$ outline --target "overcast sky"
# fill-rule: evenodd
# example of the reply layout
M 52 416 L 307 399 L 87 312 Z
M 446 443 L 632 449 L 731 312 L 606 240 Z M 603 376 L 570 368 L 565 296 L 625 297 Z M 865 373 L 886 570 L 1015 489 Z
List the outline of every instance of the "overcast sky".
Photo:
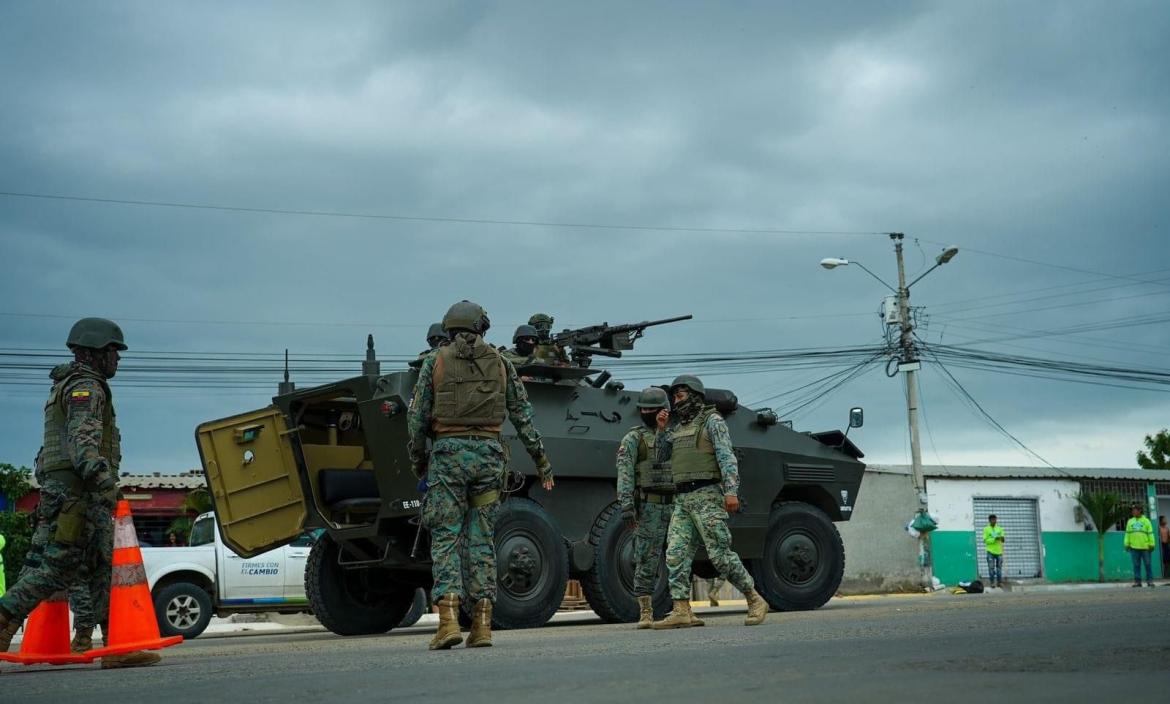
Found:
M 1170 261 L 1166 224 L 1170 169 L 1170 9 L 1165 2 L 973 3 L 303 3 L 5 2 L 0 5 L 0 192 L 267 209 L 502 221 L 662 227 L 682 230 L 579 228 L 295 215 L 0 196 L 0 348 L 60 350 L 73 318 L 94 315 L 121 320 L 131 348 L 123 365 L 144 364 L 135 351 L 324 354 L 358 359 L 371 332 L 382 357 L 417 353 L 427 326 L 462 297 L 483 303 L 495 323 L 488 339 L 501 344 L 535 310 L 553 313 L 559 327 L 692 313 L 696 320 L 651 331 L 630 356 L 879 344 L 883 334 L 875 311 L 886 289 L 856 267 L 827 271 L 816 265 L 823 256 L 855 258 L 889 282 L 896 278 L 891 240 L 878 232 L 905 231 L 907 269 L 916 274 L 948 243 L 961 254 L 913 287 L 912 301 L 930 315 L 918 333 L 926 340 L 990 351 L 1166 371 L 1170 342 Z M 949 369 L 997 422 L 1056 465 L 1132 467 L 1143 435 L 1170 425 L 1170 390 L 1134 390 L 1011 376 L 955 366 Z M 128 372 L 114 380 L 127 472 L 175 472 L 198 466 L 192 432 L 198 422 L 266 405 L 278 379 L 252 375 L 249 384 L 147 386 Z M 903 387 L 879 368 L 792 417 L 798 430 L 840 428 L 852 404 L 866 407 L 866 426 L 852 435 L 873 462 L 909 462 Z M 926 464 L 1036 464 L 967 408 L 929 362 L 921 377 L 925 418 L 923 454 Z M 50 356 L 32 370 L 0 369 L 0 462 L 30 465 L 39 446 Z M 832 372 L 833 368 L 707 377 L 751 402 Z M 1067 336 L 1036 333 L 1127 319 L 1133 324 Z

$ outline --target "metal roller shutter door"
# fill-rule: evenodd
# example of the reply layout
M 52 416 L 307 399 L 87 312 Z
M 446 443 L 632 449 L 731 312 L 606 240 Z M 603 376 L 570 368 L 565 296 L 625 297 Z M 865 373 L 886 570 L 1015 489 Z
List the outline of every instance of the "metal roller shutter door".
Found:
M 996 514 L 998 523 L 1005 529 L 1003 572 L 1005 579 L 1031 579 L 1040 577 L 1042 563 L 1040 547 L 1039 525 L 1036 499 L 982 497 L 973 499 L 976 530 L 976 542 L 978 557 L 978 571 L 980 578 L 986 580 L 988 576 L 985 546 L 982 539 L 982 532 L 987 523 L 987 515 Z

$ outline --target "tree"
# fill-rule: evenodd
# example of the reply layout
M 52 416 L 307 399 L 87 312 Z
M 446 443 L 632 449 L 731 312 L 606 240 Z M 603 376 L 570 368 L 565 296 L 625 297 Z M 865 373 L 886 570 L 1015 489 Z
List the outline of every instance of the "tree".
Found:
M 1140 467 L 1147 469 L 1170 469 L 1170 429 L 1163 429 L 1154 435 L 1146 435 L 1144 439 L 1145 451 L 1138 451 L 1136 455 L 1137 462 Z
M 181 505 L 184 515 L 178 517 L 172 521 L 168 528 L 168 533 L 174 532 L 183 542 L 187 542 L 193 522 L 193 517 L 214 510 L 210 495 L 206 488 L 198 488 L 189 492 Z
M 4 551 L 4 568 L 8 585 L 14 584 L 23 565 L 26 554 L 31 544 L 32 530 L 30 515 L 15 510 L 15 502 L 30 492 L 32 487 L 30 482 L 31 470 L 26 467 L 18 467 L 5 463 L 0 463 L 0 496 L 7 498 L 8 510 L 0 511 L 0 533 L 5 536 L 6 544 Z
M 1098 582 L 1105 582 L 1104 564 L 1105 558 L 1105 534 L 1112 526 L 1125 519 L 1128 514 L 1128 508 L 1126 503 L 1120 495 L 1114 492 L 1081 492 L 1076 497 L 1078 502 L 1091 519 L 1098 535 Z
M 0 463 L 0 495 L 6 498 L 10 504 L 15 505 L 15 502 L 30 492 L 32 488 L 30 480 L 31 470 L 26 467 L 18 467 L 5 463 Z

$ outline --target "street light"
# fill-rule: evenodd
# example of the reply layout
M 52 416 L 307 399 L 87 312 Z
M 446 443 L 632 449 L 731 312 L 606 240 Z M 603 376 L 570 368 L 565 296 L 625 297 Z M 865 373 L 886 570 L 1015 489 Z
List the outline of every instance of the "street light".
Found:
M 855 264 L 896 294 L 899 317 L 901 354 L 898 369 L 906 374 L 908 423 L 911 443 L 912 478 L 919 502 L 920 510 L 927 511 L 927 496 L 922 468 L 918 424 L 918 390 L 916 373 L 920 366 L 915 350 L 909 302 L 909 288 L 933 270 L 952 260 L 958 253 L 958 248 L 953 246 L 946 247 L 935 259 L 936 263 L 907 285 L 906 281 L 903 254 L 902 233 L 888 233 L 895 244 L 899 288 L 895 289 L 858 262 L 842 258 L 826 258 L 821 260 L 821 266 L 830 270 L 840 266 Z M 923 532 L 920 537 L 920 554 L 922 559 L 924 587 L 933 588 L 932 562 L 930 551 L 930 532 Z

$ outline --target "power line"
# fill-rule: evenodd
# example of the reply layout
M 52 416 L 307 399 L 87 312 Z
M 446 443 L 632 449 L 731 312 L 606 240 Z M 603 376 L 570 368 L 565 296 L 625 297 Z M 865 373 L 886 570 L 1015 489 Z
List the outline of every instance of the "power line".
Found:
M 935 355 L 935 362 L 937 366 L 963 397 L 970 402 L 983 418 L 994 428 L 1029 454 L 1051 468 L 1064 472 L 1058 468 L 1025 444 L 1010 432 L 984 409 L 942 363 Z
M 1003 254 L 986 250 L 963 246 L 962 251 L 975 253 L 1008 260 L 1031 264 L 1044 267 L 1090 275 L 1098 277 L 1136 281 L 1142 283 L 1155 283 L 1149 281 L 1138 279 L 1135 276 L 1112 274 L 1063 265 L 1044 261 Z M 949 246 L 955 244 L 951 242 L 942 242 L 923 239 L 921 241 L 944 246 Z M 1170 287 L 1170 283 L 1161 283 L 1157 284 Z
M 886 232 L 843 230 L 802 230 L 771 228 L 725 228 L 586 223 L 492 219 L 482 218 L 417 216 L 394 214 L 368 213 L 232 206 L 202 203 L 158 201 L 89 197 L 71 195 L 0 191 L 0 196 L 18 198 L 41 199 L 123 205 L 284 215 L 303 216 L 462 224 L 602 230 L 750 234 L 872 236 L 888 234 Z

